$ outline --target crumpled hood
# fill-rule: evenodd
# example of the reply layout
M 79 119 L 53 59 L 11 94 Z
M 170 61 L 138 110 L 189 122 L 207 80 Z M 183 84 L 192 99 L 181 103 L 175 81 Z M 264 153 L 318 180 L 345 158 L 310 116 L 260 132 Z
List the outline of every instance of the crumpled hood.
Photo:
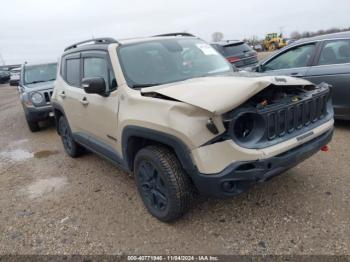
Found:
M 251 97 L 270 85 L 272 84 L 281 86 L 300 85 L 312 85 L 312 83 L 306 80 L 284 76 L 269 76 L 249 77 L 239 76 L 236 73 L 236 76 L 220 76 L 196 78 L 174 83 L 146 88 L 141 89 L 141 93 L 155 93 L 184 102 L 191 105 L 204 109 L 214 114 L 220 115 L 233 109 L 243 103 Z
M 54 81 L 49 81 L 45 82 L 41 82 L 32 84 L 25 84 L 25 85 L 29 90 L 34 91 L 38 91 L 42 90 L 53 89 L 54 87 Z

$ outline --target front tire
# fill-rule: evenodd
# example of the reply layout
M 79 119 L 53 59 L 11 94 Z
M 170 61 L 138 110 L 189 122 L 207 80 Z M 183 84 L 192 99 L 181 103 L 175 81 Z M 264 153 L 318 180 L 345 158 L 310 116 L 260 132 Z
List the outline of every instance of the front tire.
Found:
M 27 116 L 26 115 L 26 120 L 28 127 L 31 132 L 36 132 L 40 130 L 40 127 L 38 122 L 36 121 L 29 120 Z
M 164 222 L 171 222 L 181 217 L 189 208 L 192 196 L 192 185 L 190 180 L 186 173 L 182 169 L 181 165 L 172 151 L 166 147 L 158 146 L 149 146 L 140 150 L 135 157 L 134 166 L 134 172 L 138 190 L 144 204 L 149 212 L 158 219 Z
M 73 158 L 75 158 L 82 154 L 82 148 L 78 143 L 77 144 L 73 138 L 68 122 L 64 116 L 59 117 L 58 128 L 59 132 L 65 150 L 67 154 Z

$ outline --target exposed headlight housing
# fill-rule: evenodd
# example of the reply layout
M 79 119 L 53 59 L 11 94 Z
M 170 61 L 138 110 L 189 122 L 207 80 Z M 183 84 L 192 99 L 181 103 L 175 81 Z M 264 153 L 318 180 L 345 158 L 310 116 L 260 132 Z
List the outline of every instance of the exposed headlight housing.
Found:
M 32 104 L 39 106 L 37 105 L 42 105 L 44 102 L 44 97 L 41 93 L 37 92 L 33 92 L 35 93 L 32 93 L 30 97 L 32 102 L 34 103 Z
M 239 144 L 248 145 L 255 143 L 260 140 L 263 136 L 265 132 L 265 122 L 261 115 L 250 112 L 245 113 L 241 113 L 238 117 L 231 121 L 229 130 L 230 134 L 234 141 L 235 141 Z

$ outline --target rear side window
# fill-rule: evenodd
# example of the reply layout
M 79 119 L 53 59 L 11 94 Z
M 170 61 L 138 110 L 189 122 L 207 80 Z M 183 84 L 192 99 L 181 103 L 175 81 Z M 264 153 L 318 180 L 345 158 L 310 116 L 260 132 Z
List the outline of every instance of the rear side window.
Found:
M 224 51 L 226 56 L 230 56 L 239 54 L 247 52 L 252 51 L 252 48 L 245 43 L 238 43 L 240 44 L 235 44 L 227 46 L 224 47 Z
M 326 42 L 322 49 L 320 56 L 318 65 L 340 64 L 345 63 L 350 63 L 350 40 L 335 40 L 337 41 Z
M 70 85 L 78 87 L 80 82 L 80 59 L 78 58 L 74 58 L 76 59 L 67 59 L 66 62 L 66 79 L 65 79 Z

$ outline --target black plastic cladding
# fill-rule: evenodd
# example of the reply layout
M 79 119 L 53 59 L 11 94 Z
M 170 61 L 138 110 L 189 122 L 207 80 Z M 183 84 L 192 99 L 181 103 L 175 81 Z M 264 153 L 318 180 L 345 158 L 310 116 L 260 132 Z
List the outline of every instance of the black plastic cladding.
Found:
M 87 44 L 87 43 L 98 44 L 105 44 L 118 43 L 118 41 L 112 38 L 108 38 L 106 37 L 104 38 L 98 38 L 92 39 L 81 41 L 71 45 L 64 49 L 64 51 L 68 51 L 68 50 L 76 48 L 80 45 Z

